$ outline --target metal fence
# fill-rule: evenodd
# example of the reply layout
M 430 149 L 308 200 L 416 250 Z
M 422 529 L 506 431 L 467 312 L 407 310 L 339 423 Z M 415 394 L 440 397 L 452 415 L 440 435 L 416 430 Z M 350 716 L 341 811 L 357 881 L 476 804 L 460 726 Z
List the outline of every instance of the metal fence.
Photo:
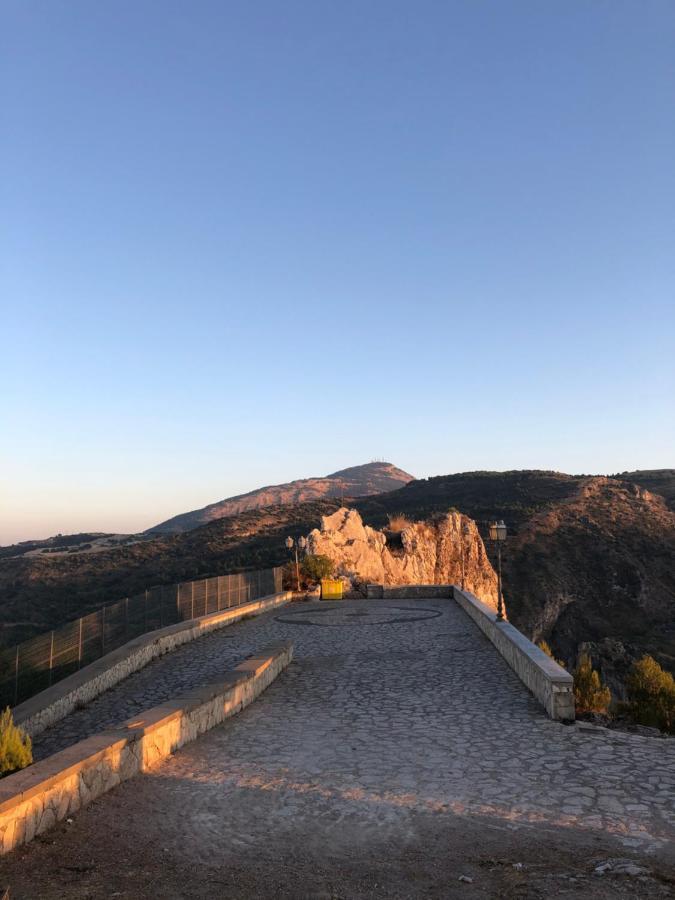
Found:
M 166 586 L 157 586 L 67 623 L 59 628 L 0 651 L 0 704 L 4 706 L 20 703 L 137 636 L 161 627 L 240 605 L 282 591 L 282 568 L 218 576 Z

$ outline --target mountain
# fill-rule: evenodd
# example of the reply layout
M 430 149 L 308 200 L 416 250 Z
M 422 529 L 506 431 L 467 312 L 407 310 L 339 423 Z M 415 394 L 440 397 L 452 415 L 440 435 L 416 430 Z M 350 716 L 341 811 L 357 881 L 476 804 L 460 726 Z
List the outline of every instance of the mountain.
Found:
M 382 529 L 391 514 L 417 521 L 455 508 L 476 520 L 485 540 L 489 520 L 503 517 L 510 532 L 503 555 L 504 585 L 509 617 L 518 628 L 535 640 L 546 637 L 558 657 L 573 666 L 580 648 L 586 646 L 615 691 L 632 659 L 648 651 L 675 673 L 675 515 L 664 498 L 645 489 L 633 480 L 538 471 L 463 473 L 412 481 L 398 490 L 349 501 L 366 524 Z M 340 506 L 340 500 L 330 497 L 301 503 L 270 506 L 220 518 L 193 530 L 101 550 L 97 553 L 74 553 L 16 557 L 0 561 L 0 622 L 5 623 L 3 644 L 7 645 L 150 586 L 219 573 L 280 564 L 288 560 L 284 537 L 306 534 Z M 486 540 L 487 549 L 495 565 L 494 550 Z
M 219 501 L 202 508 L 178 515 L 149 529 L 145 533 L 168 534 L 189 531 L 214 520 L 271 505 L 285 505 L 332 497 L 358 497 L 396 490 L 413 480 L 413 476 L 387 462 L 373 462 L 344 469 L 323 477 L 309 478 L 278 485 L 269 486 Z

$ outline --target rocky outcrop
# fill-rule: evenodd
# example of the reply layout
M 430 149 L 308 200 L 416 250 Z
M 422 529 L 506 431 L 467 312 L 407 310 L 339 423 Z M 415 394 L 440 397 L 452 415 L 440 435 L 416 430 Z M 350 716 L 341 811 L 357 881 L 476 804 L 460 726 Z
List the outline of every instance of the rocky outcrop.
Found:
M 349 589 L 357 589 L 368 582 L 389 585 L 462 583 L 462 567 L 466 589 L 494 608 L 497 604 L 497 579 L 474 521 L 455 511 L 425 521 L 409 523 L 399 532 L 389 534 L 364 525 L 358 511 L 341 507 L 335 514 L 322 517 L 321 527 L 308 534 L 308 552 L 327 556 L 334 562 L 337 575 L 347 582 Z

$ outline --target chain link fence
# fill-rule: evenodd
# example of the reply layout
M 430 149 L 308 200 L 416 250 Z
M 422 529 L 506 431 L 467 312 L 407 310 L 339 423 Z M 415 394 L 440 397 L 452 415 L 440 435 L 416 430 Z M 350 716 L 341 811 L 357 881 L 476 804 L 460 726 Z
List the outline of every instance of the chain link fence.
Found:
M 245 604 L 259 598 L 282 591 L 282 568 L 217 576 L 165 586 L 157 586 L 67 623 L 59 628 L 0 651 L 0 706 L 16 705 L 136 637 L 161 627 Z

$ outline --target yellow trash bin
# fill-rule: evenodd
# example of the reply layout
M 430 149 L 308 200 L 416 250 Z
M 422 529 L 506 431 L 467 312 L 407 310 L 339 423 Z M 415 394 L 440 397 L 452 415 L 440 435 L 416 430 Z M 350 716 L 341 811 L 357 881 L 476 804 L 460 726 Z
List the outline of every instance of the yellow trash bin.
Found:
M 321 579 L 321 600 L 341 600 L 343 597 L 343 584 L 341 580 L 335 579 Z

